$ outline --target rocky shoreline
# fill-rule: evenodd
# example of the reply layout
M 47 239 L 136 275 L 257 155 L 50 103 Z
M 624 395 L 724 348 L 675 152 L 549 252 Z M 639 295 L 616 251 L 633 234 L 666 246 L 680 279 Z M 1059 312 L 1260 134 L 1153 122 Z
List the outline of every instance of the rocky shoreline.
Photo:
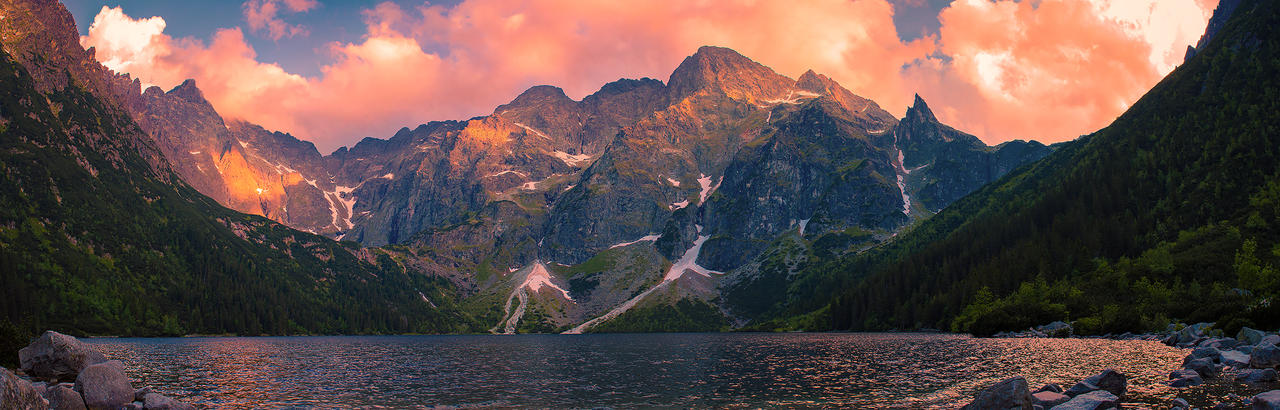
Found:
M 1277 382 L 1277 369 L 1280 365 L 1280 334 L 1243 327 L 1234 337 L 1227 337 L 1222 330 L 1214 329 L 1213 323 L 1171 324 L 1165 333 L 1112 335 L 1083 337 L 1074 335 L 1070 323 L 1054 322 L 1020 332 L 1005 332 L 994 335 L 999 338 L 1095 338 L 1158 341 L 1169 346 L 1192 350 L 1184 359 L 1180 369 L 1170 373 L 1167 385 L 1178 390 L 1226 380 L 1257 387 Z M 1050 384 L 1033 391 L 1023 377 L 1009 378 L 978 392 L 965 409 L 1014 408 L 1028 409 L 1087 410 L 1122 408 L 1124 401 L 1128 378 L 1112 369 L 1105 369 L 1100 374 L 1087 378 L 1064 390 L 1061 386 Z M 1248 396 L 1229 393 L 1212 405 L 1214 409 L 1246 408 L 1280 410 L 1280 388 Z M 1187 398 L 1179 397 L 1169 401 L 1166 408 L 1188 410 L 1195 409 Z
M 73 337 L 52 331 L 47 332 L 19 351 L 20 367 L 16 372 L 0 367 L 0 409 L 31 409 L 80 410 L 91 409 L 192 410 L 196 407 L 152 391 L 146 387 L 135 389 L 125 373 L 123 363 L 117 360 L 109 360 L 100 352 Z

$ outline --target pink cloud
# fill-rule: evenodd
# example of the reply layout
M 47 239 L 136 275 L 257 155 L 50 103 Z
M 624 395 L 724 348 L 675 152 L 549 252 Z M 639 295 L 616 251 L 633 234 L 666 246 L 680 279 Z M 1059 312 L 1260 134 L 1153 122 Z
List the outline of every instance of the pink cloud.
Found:
M 358 42 L 330 44 L 320 76 L 304 77 L 286 72 L 277 65 L 260 63 L 239 29 L 221 29 L 209 43 L 167 36 L 162 18 L 132 19 L 120 9 L 102 9 L 82 43 L 100 48 L 97 55 L 111 68 L 129 72 L 148 83 L 169 87 L 193 77 L 223 116 L 243 119 L 311 140 L 326 151 L 367 136 L 386 137 L 401 127 L 439 119 L 457 119 L 487 113 L 531 85 L 550 84 L 563 87 L 570 96 L 579 99 L 615 78 L 648 76 L 665 80 L 679 61 L 702 45 L 718 45 L 732 48 L 792 78 L 812 68 L 900 115 L 916 91 L 927 97 L 942 119 L 993 142 L 1018 136 L 1058 141 L 1089 131 L 1112 119 L 1165 72 L 1166 48 L 1185 49 L 1184 36 L 1161 33 L 1203 31 L 1206 13 L 1192 13 L 1191 27 L 1159 27 L 1128 9 L 1109 10 L 1088 3 L 1042 0 L 1037 8 L 1028 2 L 960 0 L 943 12 L 940 35 L 902 43 L 892 23 L 893 7 L 885 0 L 819 0 L 799 3 L 740 0 L 647 4 L 619 1 L 568 1 L 468 0 L 451 7 L 424 5 L 408 9 L 386 2 L 364 12 L 369 34 Z M 314 1 L 250 0 L 298 12 L 317 6 Z M 1205 0 L 1166 0 L 1196 5 Z M 939 51 L 951 57 L 949 61 L 933 58 Z
M 933 60 L 909 67 L 904 73 L 938 112 L 941 120 L 994 143 L 1015 138 L 1032 138 L 1044 141 L 1064 141 L 1106 126 L 1181 61 L 1187 45 L 1196 42 L 1211 12 L 1193 0 L 1132 0 L 1121 2 L 1054 0 L 1031 2 L 958 0 L 942 11 L 939 51 L 951 58 L 949 62 Z
M 318 2 L 314 0 L 248 0 L 241 5 L 245 19 L 252 31 L 257 32 L 265 31 L 268 37 L 277 41 L 282 38 L 309 35 L 309 31 L 305 26 L 288 24 L 278 16 L 283 11 L 295 13 L 308 11 L 318 6 Z

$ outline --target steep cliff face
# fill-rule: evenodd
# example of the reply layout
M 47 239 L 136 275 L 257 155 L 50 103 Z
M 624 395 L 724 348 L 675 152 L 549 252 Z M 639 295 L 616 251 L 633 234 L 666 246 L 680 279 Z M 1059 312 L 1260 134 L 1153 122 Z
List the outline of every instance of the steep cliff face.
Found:
M 925 102 L 917 94 L 913 106 L 909 108 L 903 119 L 893 130 L 897 148 L 901 151 L 901 171 L 906 174 L 905 185 L 908 195 L 915 195 L 917 208 L 930 214 L 935 213 L 961 197 L 988 183 L 992 182 L 1019 166 L 1039 159 L 1052 152 L 1050 148 L 1034 141 L 1010 141 L 995 147 L 989 147 L 976 137 L 954 129 L 939 122 Z

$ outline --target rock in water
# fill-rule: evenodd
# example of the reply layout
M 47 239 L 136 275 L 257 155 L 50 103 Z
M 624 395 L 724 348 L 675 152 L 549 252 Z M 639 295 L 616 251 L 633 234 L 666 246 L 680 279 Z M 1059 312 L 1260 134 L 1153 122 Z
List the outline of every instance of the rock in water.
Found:
M 1263 343 L 1255 347 L 1250 356 L 1250 367 L 1257 368 L 1273 368 L 1280 365 L 1280 347 Z
M 56 410 L 85 410 L 86 408 L 83 398 L 72 389 L 62 385 L 57 385 L 48 388 L 45 394 L 45 398 L 49 401 L 49 408 Z
M 1118 408 L 1119 401 L 1119 397 L 1106 390 L 1097 390 L 1092 392 L 1082 394 L 1075 397 L 1065 403 L 1052 407 L 1051 410 L 1097 410 Z
M 90 409 L 117 409 L 133 401 L 135 391 L 125 373 L 123 364 L 115 360 L 89 366 L 82 370 L 76 380 L 75 389 L 82 394 L 86 407 Z
M 19 357 L 22 370 L 33 377 L 43 380 L 56 381 L 74 381 L 79 372 L 86 367 L 95 364 L 105 362 L 106 358 L 100 352 L 70 336 L 47 330 L 43 335 L 31 344 L 19 351 Z
M 38 391 L 28 382 L 19 378 L 7 369 L 0 367 L 0 409 L 45 409 L 49 407 L 48 401 L 41 397 Z
M 181 403 L 169 397 L 155 393 L 147 393 L 144 397 L 144 408 L 148 410 L 195 410 L 194 406 L 189 404 Z
M 1251 402 L 1252 409 L 1257 410 L 1280 410 L 1280 390 L 1274 390 L 1256 395 L 1252 397 Z
M 1212 360 L 1208 358 L 1201 358 L 1197 359 L 1191 360 L 1185 364 L 1185 368 L 1196 372 L 1202 376 L 1203 378 L 1210 379 L 1217 377 L 1221 370 L 1218 366 L 1214 364 Z
M 1171 381 L 1169 383 L 1170 387 L 1182 388 L 1199 385 L 1203 383 L 1203 379 L 1198 372 L 1191 370 L 1184 369 L 1173 372 L 1170 376 Z
M 1049 391 L 1042 391 L 1032 395 L 1034 404 L 1046 408 L 1052 408 L 1052 407 L 1069 401 L 1072 398 L 1063 394 Z
M 1021 377 L 1015 377 L 1000 382 L 976 394 L 974 401 L 964 407 L 963 410 L 1010 409 L 1022 409 L 1029 410 L 1033 409 L 1033 400 L 1027 381 Z
M 1118 397 L 1123 397 L 1127 389 L 1127 376 L 1117 372 L 1113 369 L 1105 369 L 1102 373 L 1087 378 L 1078 383 L 1066 392 L 1067 395 L 1072 397 L 1097 390 L 1105 390 Z

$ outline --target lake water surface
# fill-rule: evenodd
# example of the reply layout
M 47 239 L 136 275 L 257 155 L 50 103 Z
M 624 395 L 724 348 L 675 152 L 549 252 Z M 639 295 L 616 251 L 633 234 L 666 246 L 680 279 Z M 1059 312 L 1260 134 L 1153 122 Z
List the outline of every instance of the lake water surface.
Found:
M 1068 385 L 1110 366 L 1130 376 L 1128 402 L 1165 403 L 1174 393 L 1161 384 L 1188 352 L 1154 342 L 1062 339 L 981 339 L 945 334 L 728 334 L 591 334 L 585 335 L 296 337 L 117 339 L 87 339 L 111 358 L 124 360 L 130 376 L 142 385 L 195 404 L 216 408 L 274 408 L 294 406 L 319 408 L 452 406 L 588 408 L 593 407 L 953 407 L 967 402 L 975 390 L 1015 375 L 1027 377 L 1033 389 L 1049 381 Z

